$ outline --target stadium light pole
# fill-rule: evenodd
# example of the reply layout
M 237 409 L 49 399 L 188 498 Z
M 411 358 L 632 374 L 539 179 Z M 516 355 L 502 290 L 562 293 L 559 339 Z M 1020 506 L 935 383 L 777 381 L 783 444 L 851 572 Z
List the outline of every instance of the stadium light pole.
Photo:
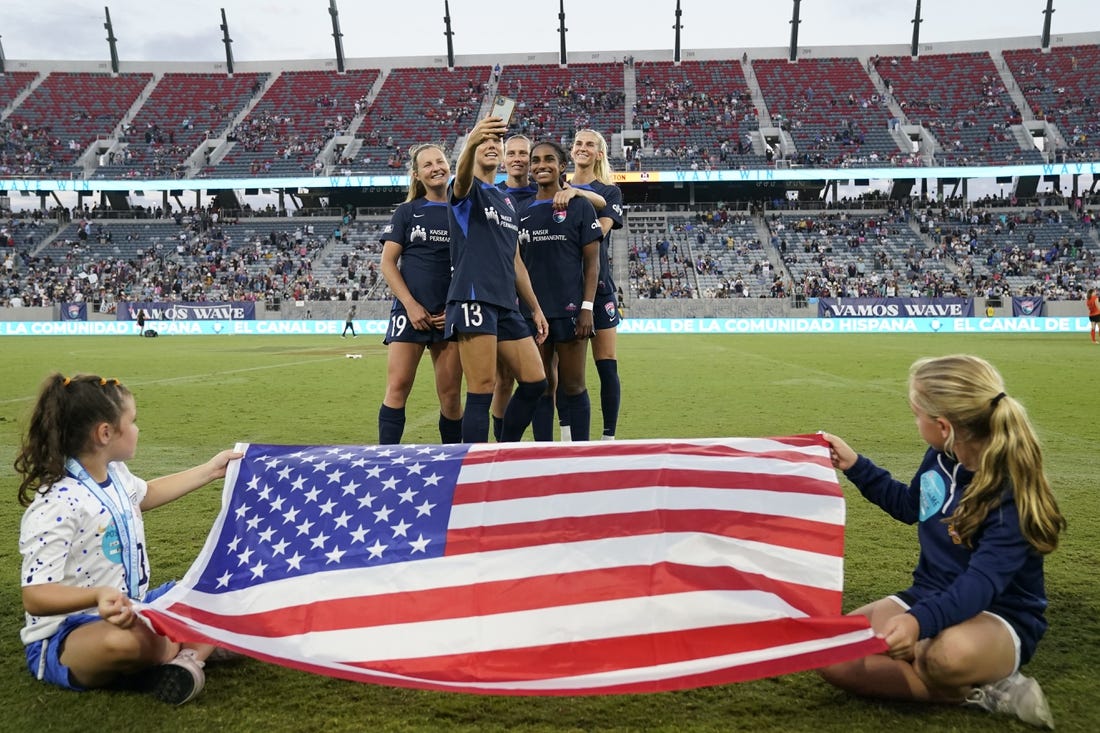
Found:
M 919 34 L 920 24 L 923 22 L 921 18 L 921 0 L 916 0 L 915 13 L 914 18 L 911 22 L 913 26 L 911 45 L 911 57 L 917 58 L 919 50 Z
M 448 0 L 445 0 L 445 17 L 444 15 L 445 30 L 444 34 L 446 38 L 447 50 L 448 68 L 453 70 L 455 66 L 455 60 L 453 44 L 453 37 L 454 33 L 451 27 L 451 19 Z
M 683 27 L 681 23 L 682 12 L 681 7 L 680 0 L 676 0 L 675 21 L 673 28 L 675 32 L 674 37 L 674 64 L 679 65 L 681 61 L 681 31 Z
M 225 47 L 227 69 L 228 75 L 233 75 L 234 69 L 232 49 L 231 45 L 233 41 L 230 37 L 227 19 L 225 9 L 221 8 L 221 16 L 222 22 L 219 26 L 223 33 L 223 43 Z
M 1045 17 L 1043 27 L 1041 39 L 1041 50 L 1049 50 L 1050 42 L 1050 36 L 1052 16 L 1055 11 L 1053 7 L 1053 0 L 1047 0 L 1046 4 L 1046 8 L 1043 12 Z
M 5 67 L 5 58 L 3 50 L 2 42 L 0 42 L 0 74 L 6 74 Z
M 111 61 L 112 73 L 119 74 L 119 61 L 117 51 L 117 39 L 113 33 L 113 26 L 110 16 L 109 7 L 105 6 L 105 20 L 104 27 L 107 31 L 107 41 L 109 45 L 109 50 Z
M 339 12 L 337 7 L 336 0 L 330 0 L 328 12 L 331 18 L 331 22 L 333 31 L 332 35 L 334 39 L 338 72 L 342 74 L 345 70 L 345 63 L 342 42 L 342 34 L 339 24 Z
M 568 29 L 565 25 L 565 21 L 564 0 L 559 0 L 559 26 L 560 48 L 560 57 L 559 62 L 562 67 L 567 66 L 566 33 Z
M 801 0 L 793 0 L 793 13 L 791 23 L 791 31 L 789 53 L 789 61 L 793 62 L 797 61 L 798 41 L 798 28 L 801 22 L 799 18 L 800 12 L 800 4 Z

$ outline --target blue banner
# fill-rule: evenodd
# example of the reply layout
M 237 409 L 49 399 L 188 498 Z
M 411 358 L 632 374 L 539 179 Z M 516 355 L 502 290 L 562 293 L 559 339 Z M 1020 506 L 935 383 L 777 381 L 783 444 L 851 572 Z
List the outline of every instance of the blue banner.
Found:
M 974 316 L 974 300 L 970 298 L 916 298 L 881 297 L 877 298 L 818 298 L 818 317 L 827 318 L 968 318 Z
M 120 303 L 117 312 L 117 321 L 137 321 L 139 311 L 144 311 L 145 322 L 156 321 L 175 321 L 256 320 L 256 303 L 249 301 L 179 303 L 165 302 L 136 302 Z
M 87 302 L 82 302 L 78 303 L 74 302 L 61 303 L 60 312 L 60 317 L 62 321 L 87 321 Z
M 1041 297 L 1026 297 L 1012 296 L 1012 311 L 1014 317 L 1036 317 L 1044 315 L 1045 305 L 1045 299 Z

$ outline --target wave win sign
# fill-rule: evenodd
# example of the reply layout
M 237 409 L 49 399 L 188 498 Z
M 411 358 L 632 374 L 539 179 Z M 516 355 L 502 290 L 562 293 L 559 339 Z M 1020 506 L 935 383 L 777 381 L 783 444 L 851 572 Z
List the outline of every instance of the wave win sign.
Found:
M 880 298 L 818 298 L 819 316 L 825 318 L 831 317 L 846 318 L 910 318 L 919 317 L 942 318 L 972 317 L 974 313 L 974 302 L 972 298 L 907 298 L 884 297 Z

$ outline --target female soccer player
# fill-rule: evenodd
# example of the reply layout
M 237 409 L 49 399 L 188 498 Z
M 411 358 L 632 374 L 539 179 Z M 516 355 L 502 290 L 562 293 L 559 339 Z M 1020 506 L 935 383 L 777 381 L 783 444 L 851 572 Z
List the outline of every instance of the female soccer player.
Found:
M 544 368 L 548 375 L 554 370 L 554 357 L 557 357 L 558 408 L 572 440 L 588 440 L 591 410 L 585 383 L 585 361 L 588 341 L 593 332 L 592 312 L 599 269 L 599 249 L 602 233 L 592 204 L 577 194 L 562 208 L 554 200 L 563 189 L 561 181 L 568 159 L 564 150 L 555 142 L 539 142 L 531 151 L 531 174 L 539 191 L 520 212 L 519 236 L 522 259 L 527 268 L 535 294 L 543 308 L 549 325 L 548 337 L 540 346 Z M 545 400 L 549 401 L 554 396 L 548 390 Z
M 616 329 L 619 323 L 615 286 L 612 276 L 609 257 L 611 242 L 610 231 L 623 227 L 621 191 L 612 183 L 611 170 L 607 158 L 608 149 L 606 141 L 598 131 L 583 128 L 576 133 L 571 152 L 574 164 L 574 173 L 570 183 L 570 188 L 593 192 L 604 201 L 603 207 L 593 201 L 604 237 L 600 247 L 600 272 L 594 304 L 595 333 L 592 352 L 601 385 L 601 409 L 603 417 L 603 439 L 610 440 L 615 438 L 621 399 L 621 389 L 617 366 L 616 343 Z
M 461 443 L 461 384 L 462 374 L 457 345 L 443 338 L 444 310 L 450 279 L 450 238 L 447 193 L 450 171 L 445 152 L 437 145 L 426 144 L 414 147 L 410 153 L 409 184 L 406 200 L 395 211 L 381 238 L 383 245 L 381 270 L 394 297 L 385 342 L 388 346 L 386 393 L 378 414 L 379 444 L 401 443 L 406 420 L 405 409 L 425 347 L 430 351 L 440 407 L 439 432 L 442 443 Z
M 830 444 L 833 463 L 868 499 L 902 522 L 916 524 L 920 553 L 911 588 L 856 609 L 889 646 L 888 653 L 826 667 L 821 673 L 828 682 L 856 694 L 907 701 L 973 704 L 991 712 L 1012 714 L 1031 724 L 1053 728 L 1053 719 L 1039 683 L 1018 671 L 1031 658 L 1047 627 L 1043 557 L 1057 548 L 1059 534 L 1066 526 L 1043 468 L 1041 447 L 1023 406 L 1006 393 L 1002 377 L 989 363 L 975 356 L 957 355 L 918 360 L 909 371 L 909 400 L 919 434 L 929 446 L 915 477 L 907 486 L 833 435 L 824 436 Z
M 503 150 L 501 140 L 508 127 L 501 118 L 490 116 L 478 122 L 468 135 L 450 191 L 450 218 L 452 278 L 446 304 L 445 335 L 456 338 L 468 392 L 461 426 L 463 442 L 486 442 L 489 434 L 489 415 L 495 381 L 498 354 L 519 383 L 505 413 L 501 439 L 508 441 L 520 439 L 547 384 L 536 340 L 517 309 L 517 293 L 531 309 L 538 342 L 546 338 L 547 324 L 517 249 L 518 218 L 513 200 L 494 185 Z

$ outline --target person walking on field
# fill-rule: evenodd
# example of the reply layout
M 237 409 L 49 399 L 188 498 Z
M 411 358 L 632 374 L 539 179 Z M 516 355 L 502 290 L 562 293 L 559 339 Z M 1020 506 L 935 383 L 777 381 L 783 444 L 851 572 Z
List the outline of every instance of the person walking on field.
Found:
M 1087 293 L 1087 299 L 1086 303 L 1088 310 L 1088 315 L 1090 323 L 1090 338 L 1094 344 L 1100 343 L 1097 338 L 1098 330 L 1100 330 L 1100 296 L 1098 296 L 1096 289 L 1089 289 Z
M 353 338 L 357 338 L 353 322 L 356 315 L 357 306 L 353 303 L 347 312 L 344 329 L 341 338 L 346 338 L 346 334 L 350 330 L 352 334 Z

